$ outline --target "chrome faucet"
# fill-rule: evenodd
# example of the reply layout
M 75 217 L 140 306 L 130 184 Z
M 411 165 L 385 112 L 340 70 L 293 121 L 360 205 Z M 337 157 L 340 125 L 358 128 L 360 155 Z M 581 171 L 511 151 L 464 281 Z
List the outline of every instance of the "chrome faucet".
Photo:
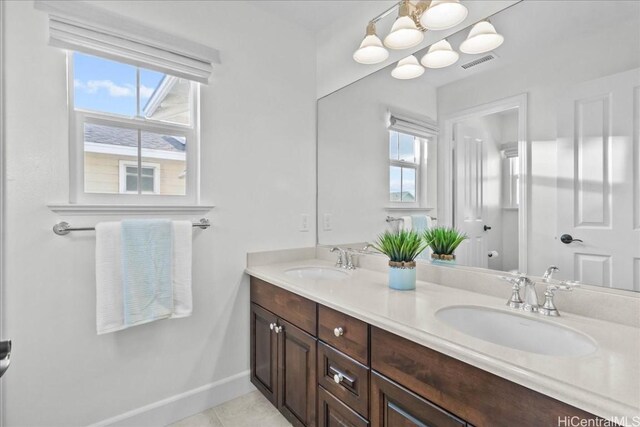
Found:
M 346 265 L 344 266 L 343 267 L 349 270 L 355 270 L 356 268 L 353 262 L 353 253 L 354 253 L 353 249 L 349 248 L 345 251 Z
M 338 247 L 334 247 L 330 249 L 330 253 L 338 252 L 337 261 L 336 259 L 335 267 L 340 268 L 351 270 L 355 270 L 356 268 L 353 262 L 353 254 L 354 250 L 350 248 L 344 249 Z
M 339 252 L 338 255 L 335 265 L 335 267 L 339 268 L 343 268 L 344 264 L 343 260 L 345 255 L 345 251 L 341 248 L 337 247 L 334 247 L 330 249 L 330 253 Z
M 524 276 L 523 275 L 522 280 L 524 284 L 524 301 L 522 306 L 522 310 L 530 312 L 537 312 L 539 307 L 538 299 L 536 289 L 536 282 Z
M 548 285 L 544 294 L 545 299 L 542 306 L 539 305 L 536 289 L 536 282 L 532 280 L 520 273 L 515 273 L 511 277 L 501 276 L 502 279 L 507 281 L 512 284 L 512 293 L 506 305 L 514 309 L 518 309 L 534 313 L 537 312 L 546 316 L 559 316 L 559 313 L 554 303 L 554 292 L 558 290 L 567 291 L 571 291 L 580 284 L 574 281 L 563 281 L 557 284 L 552 284 L 551 280 L 553 273 L 560 270 L 555 266 L 550 266 L 542 277 L 542 281 Z M 520 298 L 520 291 L 522 286 L 524 286 L 524 298 Z
M 544 274 L 542 278 L 543 282 L 548 283 L 549 283 L 552 278 L 553 274 L 558 271 L 559 271 L 559 268 L 554 265 L 550 265 L 552 266 L 548 267 Z

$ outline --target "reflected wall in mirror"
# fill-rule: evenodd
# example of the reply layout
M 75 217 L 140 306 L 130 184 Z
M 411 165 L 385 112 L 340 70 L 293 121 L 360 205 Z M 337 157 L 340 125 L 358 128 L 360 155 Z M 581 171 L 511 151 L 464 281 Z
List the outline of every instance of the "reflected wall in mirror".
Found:
M 391 78 L 392 65 L 325 97 L 318 101 L 318 244 L 340 244 L 370 241 L 387 227 L 420 227 L 438 225 L 454 225 L 472 237 L 457 250 L 457 264 L 499 270 L 516 270 L 539 276 L 552 264 L 561 269 L 554 278 L 578 280 L 586 284 L 640 291 L 640 12 L 640 2 L 614 1 L 523 1 L 491 17 L 491 21 L 505 42 L 493 51 L 478 55 L 461 54 L 457 63 L 441 69 L 429 69 L 419 78 L 404 81 Z M 469 27 L 447 38 L 456 52 L 469 33 Z M 427 50 L 415 54 L 420 60 Z

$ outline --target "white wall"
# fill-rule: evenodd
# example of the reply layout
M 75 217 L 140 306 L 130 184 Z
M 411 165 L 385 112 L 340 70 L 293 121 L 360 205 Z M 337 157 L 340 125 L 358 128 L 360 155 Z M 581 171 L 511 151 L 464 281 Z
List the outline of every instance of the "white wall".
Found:
M 396 216 L 408 213 L 384 211 L 389 204 L 389 162 L 388 110 L 396 108 L 415 116 L 436 119 L 436 90 L 422 79 L 403 81 L 391 78 L 389 69 L 384 69 L 320 100 L 318 104 L 318 185 L 319 244 L 332 244 L 371 241 L 386 228 L 385 218 L 388 214 Z M 436 163 L 437 155 L 435 144 L 430 144 L 427 184 L 431 190 L 426 197 L 432 196 L 429 207 L 433 207 L 432 215 L 436 214 Z M 329 232 L 323 229 L 323 215 L 329 213 L 332 217 L 332 228 Z
M 558 167 L 556 154 L 557 121 L 556 102 L 570 85 L 638 67 L 640 63 L 637 26 L 633 19 L 607 30 L 595 32 L 585 29 L 586 36 L 570 42 L 558 39 L 549 50 L 532 52 L 528 61 L 521 61 L 463 79 L 438 88 L 438 116 L 440 120 L 459 111 L 523 93 L 528 93 L 528 138 L 530 145 L 530 198 L 528 247 L 529 253 L 528 273 L 540 274 L 556 260 L 557 235 L 555 215 L 548 214 L 557 211 L 556 176 Z
M 63 218 L 75 225 L 92 225 L 104 218 L 94 216 L 62 218 L 51 212 L 45 204 L 68 200 L 68 140 L 64 53 L 47 45 L 47 16 L 25 1 L 9 1 L 2 26 L 6 36 L 6 224 L 5 336 L 15 340 L 12 367 L 2 379 L 6 388 L 6 409 L 3 414 L 7 426 L 60 426 L 87 425 L 240 373 L 249 369 L 249 280 L 243 273 L 246 251 L 315 245 L 314 220 L 310 232 L 298 232 L 300 213 L 308 213 L 313 220 L 315 197 L 315 67 L 314 36 L 240 2 L 164 2 L 160 1 L 102 2 L 100 6 L 220 49 L 223 64 L 215 71 L 212 84 L 202 89 L 202 197 L 218 206 L 208 214 L 214 225 L 207 231 L 194 230 L 194 315 L 186 319 L 161 321 L 98 337 L 95 332 L 94 233 L 88 232 L 59 237 L 50 232 L 53 224 Z M 171 414 L 155 424 L 170 422 Z

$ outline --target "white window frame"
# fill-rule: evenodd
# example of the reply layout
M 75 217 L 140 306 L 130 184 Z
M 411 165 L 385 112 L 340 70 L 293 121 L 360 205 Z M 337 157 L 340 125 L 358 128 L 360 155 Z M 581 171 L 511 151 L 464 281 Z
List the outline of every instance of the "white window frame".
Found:
M 503 151 L 503 168 L 504 178 L 502 182 L 504 186 L 503 193 L 504 201 L 503 208 L 508 209 L 518 209 L 520 204 L 518 198 L 520 173 L 514 173 L 514 163 L 519 167 L 519 157 L 517 152 L 515 154 L 508 154 Z
M 389 150 L 389 136 L 391 132 L 395 132 L 399 134 L 407 135 L 414 138 L 415 150 L 417 151 L 416 162 L 412 162 L 401 160 L 395 160 L 388 157 L 388 181 L 387 201 L 390 207 L 407 208 L 413 208 L 420 207 L 422 186 L 421 179 L 423 173 L 423 169 L 426 165 L 426 140 L 420 137 L 399 131 L 389 129 L 387 132 L 387 154 Z M 391 170 L 392 166 L 408 169 L 413 169 L 415 172 L 415 201 L 409 202 L 396 201 L 391 201 L 391 190 L 390 186 Z
M 161 166 L 159 163 L 143 162 L 139 166 L 138 162 L 129 160 L 119 160 L 119 194 L 137 194 L 137 192 L 130 192 L 126 190 L 126 176 L 127 178 L 126 169 L 128 167 L 140 167 L 143 169 L 153 169 L 153 176 L 154 180 L 152 193 L 141 193 L 144 194 L 160 194 L 160 182 Z
M 127 117 L 107 113 L 75 109 L 74 102 L 75 96 L 73 58 L 73 51 L 67 51 L 67 75 L 70 140 L 69 148 L 70 152 L 70 204 L 103 205 L 188 205 L 199 204 L 200 200 L 199 192 L 200 144 L 200 117 L 199 113 L 200 99 L 200 84 L 192 81 L 190 94 L 191 106 L 191 124 L 186 125 L 147 120 L 137 117 Z M 177 136 L 186 138 L 186 195 L 132 194 L 110 194 L 88 193 L 84 192 L 84 123 L 104 125 Z M 143 164 L 144 150 L 139 149 L 138 156 L 138 163 Z

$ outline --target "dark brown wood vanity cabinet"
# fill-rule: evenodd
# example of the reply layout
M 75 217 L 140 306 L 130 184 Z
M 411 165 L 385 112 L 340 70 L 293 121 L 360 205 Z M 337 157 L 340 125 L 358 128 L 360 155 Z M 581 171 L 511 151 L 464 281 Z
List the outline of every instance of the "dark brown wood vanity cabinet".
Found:
M 251 282 L 251 381 L 295 426 L 344 427 L 406 427 L 410 426 L 453 427 L 487 426 L 494 427 L 536 427 L 557 425 L 559 417 L 576 416 L 587 419 L 595 419 L 591 414 L 401 337 L 252 277 Z
M 250 340 L 251 356 L 251 381 L 280 411 L 294 426 L 316 426 L 316 352 L 317 348 L 315 335 L 316 323 L 316 304 L 299 296 L 288 292 L 255 278 L 251 278 L 251 336 Z

